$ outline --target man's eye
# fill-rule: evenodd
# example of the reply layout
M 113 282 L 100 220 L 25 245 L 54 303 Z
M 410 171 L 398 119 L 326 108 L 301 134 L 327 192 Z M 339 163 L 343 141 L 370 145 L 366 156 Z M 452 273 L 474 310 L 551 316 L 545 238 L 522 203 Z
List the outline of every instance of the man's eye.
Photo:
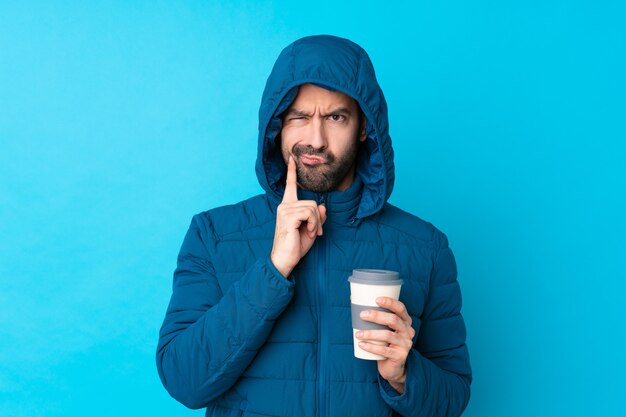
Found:
M 343 121 L 345 120 L 345 116 L 336 114 L 332 114 L 334 115 L 330 115 L 330 119 L 334 121 Z

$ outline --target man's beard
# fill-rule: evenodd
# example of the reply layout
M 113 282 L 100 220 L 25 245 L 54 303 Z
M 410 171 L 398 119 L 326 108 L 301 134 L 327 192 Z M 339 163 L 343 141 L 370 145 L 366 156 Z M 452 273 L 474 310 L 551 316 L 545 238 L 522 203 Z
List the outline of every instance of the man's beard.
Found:
M 297 179 L 302 188 L 311 191 L 321 193 L 336 190 L 355 164 L 357 158 L 359 147 L 359 142 L 357 138 L 350 146 L 342 157 L 338 158 L 334 155 L 324 150 L 318 150 L 310 146 L 297 145 L 292 148 L 292 152 L 294 156 L 299 157 L 305 155 L 317 156 L 325 160 L 325 163 L 313 166 L 309 166 L 299 162 L 297 164 Z

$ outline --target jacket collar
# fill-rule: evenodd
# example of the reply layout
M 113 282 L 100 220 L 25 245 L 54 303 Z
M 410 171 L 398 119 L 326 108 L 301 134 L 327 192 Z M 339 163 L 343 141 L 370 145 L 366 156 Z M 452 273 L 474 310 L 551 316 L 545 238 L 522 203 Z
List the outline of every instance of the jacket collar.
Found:
M 355 178 L 349 188 L 343 191 L 333 191 L 326 193 L 317 193 L 306 190 L 298 190 L 298 194 L 300 199 L 315 200 L 320 204 L 325 203 L 327 211 L 327 221 L 331 221 L 335 223 L 353 225 L 356 221 L 356 216 L 361 201 L 363 184 L 359 176 L 355 174 Z

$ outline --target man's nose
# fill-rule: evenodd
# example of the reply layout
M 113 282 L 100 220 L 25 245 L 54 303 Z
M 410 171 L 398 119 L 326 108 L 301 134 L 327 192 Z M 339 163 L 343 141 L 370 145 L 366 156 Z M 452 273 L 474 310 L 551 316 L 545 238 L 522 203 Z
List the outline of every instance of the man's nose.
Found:
M 324 149 L 328 146 L 327 138 L 323 121 L 319 118 L 313 118 L 310 124 L 309 141 L 309 145 L 316 149 Z

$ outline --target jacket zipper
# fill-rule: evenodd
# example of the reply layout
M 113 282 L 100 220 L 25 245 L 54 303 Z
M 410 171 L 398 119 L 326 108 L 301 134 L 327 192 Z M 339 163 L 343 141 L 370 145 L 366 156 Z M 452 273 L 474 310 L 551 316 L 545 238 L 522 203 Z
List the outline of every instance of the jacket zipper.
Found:
M 326 376 L 325 372 L 326 356 L 326 345 L 327 327 L 326 318 L 324 313 L 325 307 L 325 302 L 326 264 L 326 232 L 319 241 L 318 250 L 318 269 L 319 273 L 318 280 L 318 302 L 320 326 L 318 328 L 318 344 L 319 348 L 318 357 L 318 368 L 319 372 L 318 377 L 318 415 L 321 417 L 326 416 Z M 323 194 L 318 204 L 325 203 L 327 197 Z

